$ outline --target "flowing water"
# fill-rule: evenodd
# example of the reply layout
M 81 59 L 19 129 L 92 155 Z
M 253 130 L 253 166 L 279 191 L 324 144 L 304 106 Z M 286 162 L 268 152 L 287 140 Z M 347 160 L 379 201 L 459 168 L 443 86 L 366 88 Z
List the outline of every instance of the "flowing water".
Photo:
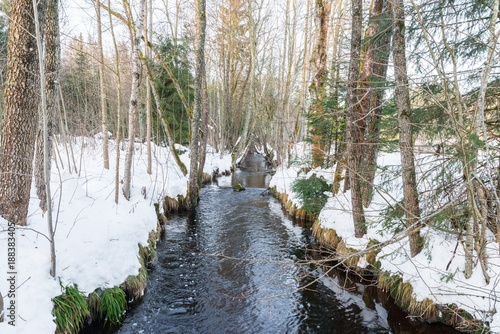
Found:
M 147 290 L 143 300 L 131 309 L 121 327 L 108 329 L 106 333 L 291 333 L 451 333 L 451 329 L 441 326 L 436 327 L 413 321 L 397 310 L 377 288 L 357 283 L 340 270 L 326 275 L 312 264 L 303 264 L 305 249 L 313 246 L 309 228 L 303 228 L 288 219 L 275 199 L 264 193 L 271 176 L 265 172 L 264 161 L 258 156 L 247 158 L 245 167 L 236 171 L 231 178 L 219 179 L 219 185 L 211 185 L 202 190 L 199 206 L 195 213 L 174 218 L 167 223 L 163 239 L 157 249 L 158 258 L 151 271 Z M 247 190 L 235 193 L 230 187 L 231 181 L 246 186 Z

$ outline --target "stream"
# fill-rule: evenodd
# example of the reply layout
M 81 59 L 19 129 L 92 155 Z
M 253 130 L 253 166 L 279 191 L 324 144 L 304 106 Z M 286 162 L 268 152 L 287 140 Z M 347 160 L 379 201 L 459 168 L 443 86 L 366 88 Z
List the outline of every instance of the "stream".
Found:
M 336 270 L 325 274 L 323 270 L 310 263 L 304 263 L 306 249 L 315 248 L 310 230 L 292 222 L 282 210 L 280 202 L 264 193 L 271 177 L 265 170 L 263 159 L 256 155 L 247 158 L 243 167 L 235 171 L 232 176 L 220 178 L 217 185 L 209 185 L 202 190 L 199 205 L 196 212 L 175 217 L 166 224 L 164 236 L 157 249 L 158 257 L 151 270 L 147 289 L 143 300 L 132 307 L 122 326 L 90 331 L 97 333 L 257 333 L 456 333 L 448 327 L 430 325 L 412 320 L 394 306 L 386 294 L 372 286 L 361 284 L 342 271 Z M 231 184 L 240 183 L 248 189 L 240 192 L 232 191 Z

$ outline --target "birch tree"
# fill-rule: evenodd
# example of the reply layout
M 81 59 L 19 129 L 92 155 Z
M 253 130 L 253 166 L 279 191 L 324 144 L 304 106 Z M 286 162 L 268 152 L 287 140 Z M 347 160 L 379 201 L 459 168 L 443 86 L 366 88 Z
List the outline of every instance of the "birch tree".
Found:
M 190 154 L 189 186 L 188 191 L 188 205 L 191 209 L 195 208 L 198 202 L 199 188 L 198 179 L 200 155 L 200 149 L 199 145 L 200 139 L 200 128 L 203 105 L 203 75 L 205 64 L 205 56 L 204 52 L 205 48 L 206 20 L 206 4 L 205 0 L 195 0 L 196 16 L 196 30 L 195 53 L 195 80 L 194 105 L 191 123 Z
M 115 64 L 116 86 L 116 98 L 117 102 L 116 115 L 116 131 L 115 138 L 116 142 L 115 171 L 115 203 L 118 204 L 119 202 L 120 176 L 120 154 L 121 150 L 119 149 L 121 141 L 121 126 L 122 106 L 121 102 L 122 90 L 121 74 L 120 59 L 119 51 L 116 39 L 113 20 L 113 16 L 109 15 L 110 30 L 113 43 Z M 111 5 L 111 0 L 108 0 L 108 9 Z
M 125 163 L 123 193 L 125 198 L 129 201 L 130 197 L 132 172 L 132 164 L 135 147 L 135 121 L 138 108 L 138 99 L 140 86 L 141 72 L 141 66 L 140 51 L 143 34 L 143 27 L 145 0 L 140 0 L 140 10 L 137 19 L 137 25 L 134 24 L 131 8 L 127 0 L 123 0 L 123 3 L 128 21 L 132 44 L 132 81 L 128 115 L 128 146 Z

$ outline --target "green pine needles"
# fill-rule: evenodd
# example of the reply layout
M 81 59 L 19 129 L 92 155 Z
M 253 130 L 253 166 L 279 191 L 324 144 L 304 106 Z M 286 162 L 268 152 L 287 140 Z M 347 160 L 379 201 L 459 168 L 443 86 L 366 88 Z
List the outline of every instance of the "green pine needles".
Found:
M 319 214 L 321 210 L 325 205 L 327 201 L 328 197 L 325 193 L 331 190 L 330 187 L 324 178 L 321 176 L 318 178 L 315 173 L 311 177 L 307 178 L 300 178 L 295 181 L 292 186 L 292 191 L 297 194 L 302 203 L 302 208 L 308 212 Z

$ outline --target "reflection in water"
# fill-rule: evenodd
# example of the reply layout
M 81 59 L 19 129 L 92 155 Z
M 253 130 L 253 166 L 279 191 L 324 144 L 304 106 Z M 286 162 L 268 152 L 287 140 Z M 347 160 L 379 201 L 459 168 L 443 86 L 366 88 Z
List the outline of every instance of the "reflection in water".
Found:
M 267 188 L 269 184 L 272 177 L 269 170 L 267 170 L 265 166 L 265 162 L 261 156 L 257 155 L 251 155 L 245 159 L 237 170 L 235 170 L 232 176 L 232 183 L 235 184 L 239 183 L 248 188 Z
M 285 217 L 278 202 L 273 198 L 261 195 L 268 179 L 267 173 L 244 170 L 234 173 L 233 180 L 247 187 L 246 191 L 234 192 L 229 188 L 210 186 L 203 190 L 197 211 L 186 216 L 180 216 L 168 222 L 163 239 L 157 248 L 158 259 L 151 273 L 147 291 L 142 302 L 131 310 L 122 327 L 113 331 L 121 333 L 355 333 L 390 333 L 392 328 L 398 328 L 395 333 L 437 333 L 411 324 L 402 314 L 392 317 L 375 297 L 379 290 L 359 284 L 346 278 L 345 273 L 337 271 L 325 276 L 322 270 L 310 264 L 299 264 L 304 257 L 305 249 L 312 241 L 309 229 L 298 226 Z M 353 292 L 348 292 L 340 287 L 350 288 Z M 260 188 L 250 188 L 256 185 Z

